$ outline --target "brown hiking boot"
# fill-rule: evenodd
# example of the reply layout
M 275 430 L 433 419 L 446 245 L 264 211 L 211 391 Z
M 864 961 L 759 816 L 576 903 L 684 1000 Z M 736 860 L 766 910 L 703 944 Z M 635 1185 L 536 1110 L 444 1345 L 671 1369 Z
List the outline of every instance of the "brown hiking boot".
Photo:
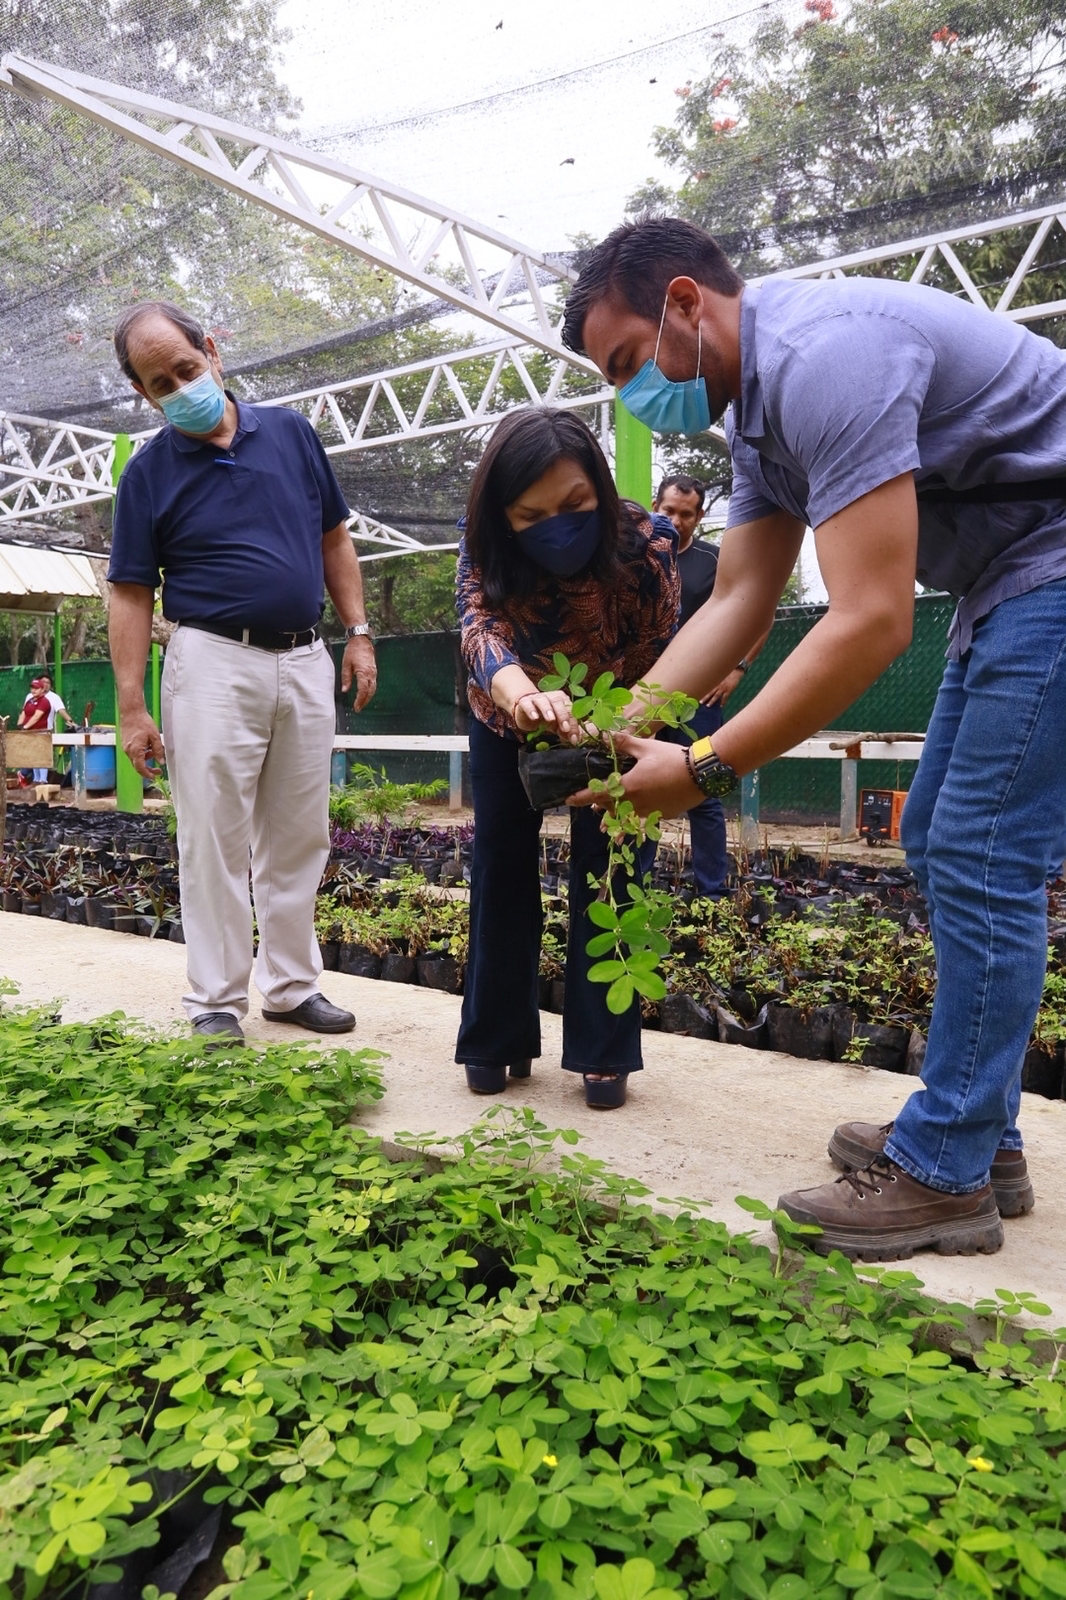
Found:
M 940 1192 L 917 1182 L 882 1154 L 864 1170 L 850 1171 L 831 1183 L 780 1196 L 777 1206 L 796 1222 L 818 1225 L 823 1231 L 809 1240 L 809 1248 L 822 1255 L 837 1249 L 849 1258 L 870 1261 L 906 1259 L 918 1249 L 931 1248 L 942 1254 L 992 1253 L 1001 1247 L 1004 1233 L 990 1184 L 972 1193 L 959 1195 Z
M 1001 1217 L 1011 1218 L 1027 1214 L 1033 1210 L 1035 1198 L 1023 1150 L 1001 1149 L 997 1151 L 991 1167 L 991 1185 Z M 837 1127 L 829 1143 L 828 1154 L 834 1165 L 841 1170 L 862 1170 L 882 1150 L 894 1124 L 890 1123 L 881 1126 L 860 1122 L 850 1122 Z

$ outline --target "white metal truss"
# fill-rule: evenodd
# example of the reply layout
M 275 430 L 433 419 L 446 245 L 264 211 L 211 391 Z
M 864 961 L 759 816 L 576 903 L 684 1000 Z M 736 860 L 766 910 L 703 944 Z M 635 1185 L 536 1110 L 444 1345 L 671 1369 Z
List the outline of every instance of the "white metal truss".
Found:
M 18 55 L 5 55 L 0 63 L 0 81 L 33 98 L 48 97 L 367 259 L 502 331 L 504 338 L 375 374 L 270 400 L 302 410 L 322 435 L 327 451 L 337 454 L 492 425 L 516 402 L 546 403 L 573 409 L 599 406 L 602 430 L 613 395 L 590 363 L 565 350 L 558 341 L 558 307 L 541 291 L 575 276 L 566 262 L 530 249 L 468 217 L 293 143 L 190 108 Z M 1039 270 L 1042 251 L 1056 229 L 1066 233 L 1066 201 L 771 273 L 789 278 L 831 278 L 897 264 L 893 277 L 953 284 L 974 303 L 1023 323 L 1066 313 L 1066 300 L 1018 303 L 1028 276 Z M 112 435 L 9 414 L 0 433 L 0 524 L 111 496 Z M 1016 267 L 994 298 L 977 283 L 956 248 L 1011 231 L 1027 234 Z M 353 519 L 353 537 L 383 548 L 365 560 L 431 547 L 360 514 Z M 597 381 L 586 393 L 571 385 L 578 372 Z M 321 197 L 330 185 L 340 193 L 331 203 Z
M 112 467 L 115 439 L 110 433 L 25 415 L 0 412 L 0 523 L 36 520 L 46 513 L 76 505 L 104 501 L 112 497 Z
M 427 545 L 415 538 L 357 510 L 349 519 L 348 526 L 353 540 L 382 547 L 374 553 L 361 556 L 362 561 L 381 559 L 392 556 L 433 551 L 458 549 L 458 543 Z
M 517 404 L 534 403 L 575 410 L 612 403 L 615 391 L 601 383 L 575 392 L 569 381 L 577 376 L 568 358 L 546 357 L 513 340 L 499 340 L 385 370 L 371 375 L 278 397 L 264 404 L 289 406 L 305 414 L 322 438 L 328 454 L 339 454 L 493 425 Z
M 1039 268 L 1039 256 L 1052 233 L 1059 230 L 1066 235 L 1066 202 L 1061 201 L 1036 209 L 953 228 L 885 246 L 879 246 L 766 275 L 760 282 L 772 277 L 801 278 L 842 278 L 868 268 L 913 259 L 913 264 L 901 280 L 920 284 L 946 268 L 948 279 L 957 284 L 973 304 L 1023 323 L 1066 314 L 1066 299 L 1023 304 L 1016 303 L 1025 280 Z M 955 246 L 975 243 L 1005 232 L 1029 232 L 1024 248 L 1009 279 L 994 298 L 984 293 L 960 258 Z
M 276 135 L 112 83 L 16 54 L 6 54 L 0 62 L 0 80 L 29 98 L 49 98 L 165 158 L 355 253 L 426 292 L 489 322 L 511 336 L 556 354 L 563 354 L 557 330 L 561 310 L 544 290 L 576 276 L 565 260 L 536 251 L 452 209 Z M 569 362 L 592 373 L 592 364 L 568 354 Z

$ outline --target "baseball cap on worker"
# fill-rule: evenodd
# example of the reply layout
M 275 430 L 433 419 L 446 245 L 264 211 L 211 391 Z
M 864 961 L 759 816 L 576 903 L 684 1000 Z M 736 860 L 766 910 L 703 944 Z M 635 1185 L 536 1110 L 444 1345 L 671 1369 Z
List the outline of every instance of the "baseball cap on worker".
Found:
M 44 679 L 36 679 L 31 681 L 30 686 L 31 689 L 40 689 L 44 687 Z

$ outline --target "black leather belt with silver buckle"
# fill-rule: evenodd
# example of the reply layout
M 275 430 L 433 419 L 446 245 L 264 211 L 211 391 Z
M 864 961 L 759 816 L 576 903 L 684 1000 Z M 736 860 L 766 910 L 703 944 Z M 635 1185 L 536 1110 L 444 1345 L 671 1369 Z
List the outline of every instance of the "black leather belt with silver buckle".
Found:
M 317 627 L 292 632 L 280 631 L 210 622 L 193 619 L 183 619 L 179 625 L 192 628 L 242 643 L 258 649 L 280 652 L 312 644 L 319 637 Z

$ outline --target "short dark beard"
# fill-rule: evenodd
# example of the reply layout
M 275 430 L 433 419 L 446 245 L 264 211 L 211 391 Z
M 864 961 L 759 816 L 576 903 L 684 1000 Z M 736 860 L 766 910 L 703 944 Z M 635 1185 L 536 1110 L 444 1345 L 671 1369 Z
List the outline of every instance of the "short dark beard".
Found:
M 703 378 L 708 400 L 712 424 L 719 422 L 724 414 L 731 399 L 724 371 L 724 364 L 720 353 L 716 346 L 705 342 L 700 363 L 702 370 L 699 375 Z

